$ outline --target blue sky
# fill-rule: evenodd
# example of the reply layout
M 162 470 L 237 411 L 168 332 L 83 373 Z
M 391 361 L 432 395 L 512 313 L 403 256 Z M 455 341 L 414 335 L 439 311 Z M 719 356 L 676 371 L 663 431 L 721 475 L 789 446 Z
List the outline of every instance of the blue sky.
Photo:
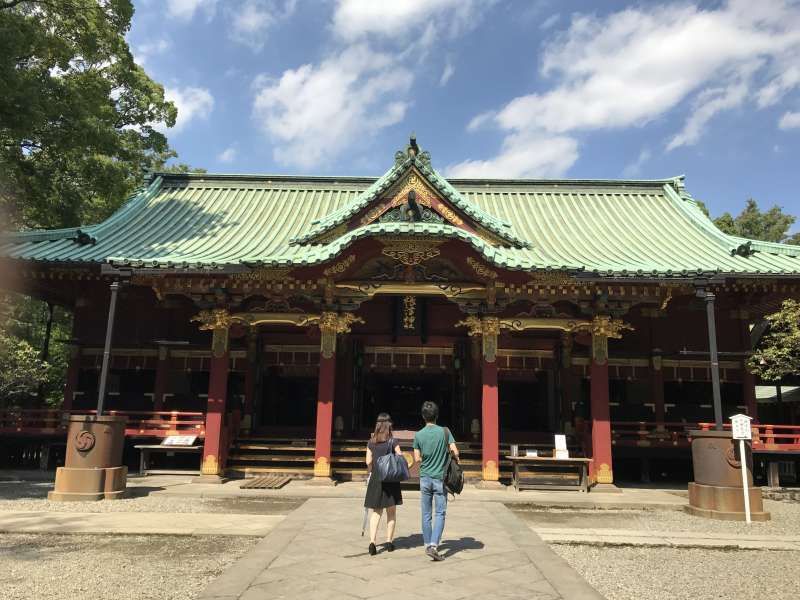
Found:
M 800 149 L 800 2 L 771 0 L 692 3 L 553 0 L 138 0 L 129 40 L 136 59 L 179 106 L 178 124 L 166 133 L 183 162 L 217 172 L 378 176 L 391 166 L 394 153 L 414 130 L 439 171 L 450 176 L 555 178 L 663 178 L 685 173 L 689 191 L 716 213 L 740 211 L 747 197 L 755 197 L 763 207 L 775 204 L 800 217 L 800 200 L 796 179 Z

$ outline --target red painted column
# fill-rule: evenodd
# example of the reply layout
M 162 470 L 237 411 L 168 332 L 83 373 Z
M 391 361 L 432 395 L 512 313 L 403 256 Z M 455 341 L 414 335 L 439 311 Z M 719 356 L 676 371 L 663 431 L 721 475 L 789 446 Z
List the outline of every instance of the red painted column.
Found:
M 153 399 L 154 401 L 154 411 L 164 411 L 164 395 L 166 392 L 169 368 L 169 352 L 166 347 L 160 346 L 158 350 Z
M 596 483 L 613 483 L 612 452 L 609 399 L 609 386 L 608 363 L 607 359 L 600 362 L 596 357 L 592 359 L 590 371 L 590 395 L 592 426 L 592 444 L 593 474 Z
M 328 357 L 321 355 L 319 370 L 316 427 L 314 477 L 331 478 L 331 442 L 333 423 L 333 410 L 336 374 L 336 356 L 335 352 Z
M 66 374 L 66 378 L 62 406 L 62 410 L 67 411 L 71 410 L 73 406 L 74 395 L 77 388 L 80 373 L 82 356 L 80 347 L 76 345 L 70 346 L 70 358 Z
M 211 356 L 208 397 L 202 467 L 201 471 L 203 475 L 218 476 L 222 474 L 224 466 L 221 462 L 223 439 L 223 432 L 229 368 L 229 354 L 227 349 L 221 356 Z
M 499 481 L 499 414 L 498 391 L 498 373 L 496 359 L 489 363 L 485 357 L 482 361 L 482 475 L 483 481 L 495 482 Z

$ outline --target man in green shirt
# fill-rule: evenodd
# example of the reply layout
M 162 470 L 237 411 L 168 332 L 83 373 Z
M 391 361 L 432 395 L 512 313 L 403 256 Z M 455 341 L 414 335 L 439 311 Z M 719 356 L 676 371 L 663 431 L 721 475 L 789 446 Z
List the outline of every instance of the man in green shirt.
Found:
M 436 424 L 439 410 L 435 402 L 427 401 L 423 404 L 421 412 L 426 425 L 415 434 L 413 444 L 415 461 L 420 464 L 420 481 L 422 524 L 423 538 L 427 554 L 433 561 L 441 561 L 445 558 L 437 551 L 444 528 L 447 504 L 447 493 L 444 485 L 445 467 L 449 451 L 458 461 L 459 454 L 452 434 Z M 432 509 L 435 504 L 435 518 L 432 519 Z

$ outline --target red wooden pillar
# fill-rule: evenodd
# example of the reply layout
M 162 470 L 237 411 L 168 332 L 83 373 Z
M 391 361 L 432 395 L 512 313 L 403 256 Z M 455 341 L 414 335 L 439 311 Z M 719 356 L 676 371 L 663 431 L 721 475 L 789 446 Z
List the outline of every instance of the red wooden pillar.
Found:
M 166 392 L 169 369 L 169 350 L 164 346 L 159 346 L 158 352 L 154 388 L 154 393 L 153 397 L 154 405 L 153 411 L 164 411 L 164 396 Z
M 225 429 L 225 415 L 228 377 L 230 368 L 228 342 L 231 317 L 225 309 L 207 310 L 202 312 L 191 320 L 200 321 L 200 330 L 209 330 L 213 331 L 210 365 L 209 384 L 203 453 L 200 482 L 221 482 L 225 467 L 224 463 L 227 450 L 225 446 L 228 442 Z
M 349 333 L 351 324 L 364 321 L 348 313 L 340 314 L 333 312 L 323 312 L 320 318 L 319 325 L 321 334 L 316 427 L 314 477 L 316 482 L 331 482 L 332 471 L 331 464 L 332 446 L 331 442 L 333 425 L 333 408 L 336 386 L 336 348 L 337 334 Z
M 70 346 L 70 358 L 66 374 L 66 378 L 62 406 L 62 410 L 69 411 L 73 408 L 74 395 L 78 385 L 81 366 L 82 355 L 80 346 L 75 345 Z
M 320 360 L 318 386 L 314 473 L 314 477 L 331 478 L 331 453 L 332 447 L 331 440 L 333 424 L 333 409 L 335 389 L 336 361 L 336 356 L 335 352 L 328 357 L 321 355 Z
M 592 462 L 590 476 L 599 484 L 613 484 L 612 440 L 610 417 L 608 359 L 608 337 L 617 338 L 621 337 L 621 330 L 628 327 L 618 320 L 599 314 L 592 322 L 592 358 L 590 370 L 590 396 L 592 423 Z
M 499 414 L 498 391 L 498 372 L 496 359 L 489 362 L 485 355 L 482 364 L 482 478 L 484 482 L 497 482 L 499 478 Z
M 201 471 L 203 475 L 220 476 L 224 467 L 221 463 L 221 457 L 223 453 L 223 433 L 228 376 L 229 372 L 229 355 L 227 351 L 220 356 L 212 356 L 210 366 L 209 386 L 203 458 Z

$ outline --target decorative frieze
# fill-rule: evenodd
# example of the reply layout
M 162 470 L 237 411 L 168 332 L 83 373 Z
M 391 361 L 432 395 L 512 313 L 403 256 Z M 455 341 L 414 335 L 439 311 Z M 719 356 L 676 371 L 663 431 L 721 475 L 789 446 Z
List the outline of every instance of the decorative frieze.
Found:
M 382 254 L 398 261 L 407 266 L 414 266 L 431 259 L 439 255 L 440 251 L 438 247 L 442 244 L 442 240 L 418 239 L 406 237 L 407 238 L 388 238 L 383 240 L 384 246 L 382 250 Z

